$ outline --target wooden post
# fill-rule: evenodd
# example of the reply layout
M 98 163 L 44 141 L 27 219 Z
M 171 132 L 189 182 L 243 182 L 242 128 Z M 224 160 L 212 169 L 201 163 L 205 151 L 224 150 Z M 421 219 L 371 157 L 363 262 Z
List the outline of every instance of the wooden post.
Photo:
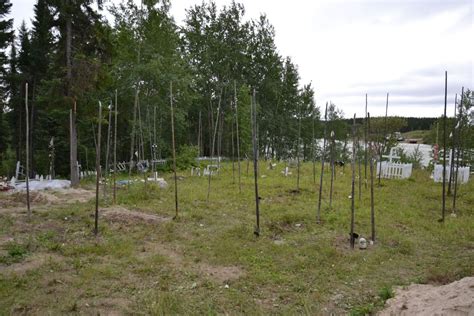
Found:
M 234 139 L 234 121 L 232 117 L 231 122 L 231 143 L 232 161 L 232 184 L 235 184 L 235 158 Z M 231 116 L 233 117 L 234 112 L 233 114 L 231 111 Z
M 236 87 L 236 83 L 234 80 L 234 97 L 235 111 L 236 131 L 237 150 L 238 168 L 238 175 L 239 189 L 239 193 L 241 193 L 241 169 L 240 152 L 240 148 L 239 129 L 238 110 L 237 96 Z
M 445 218 L 446 200 L 446 165 L 447 135 L 446 136 L 447 128 L 447 75 L 447 71 L 445 71 L 445 98 L 444 107 L 443 128 L 443 142 L 444 142 L 443 146 L 444 150 L 443 155 L 443 174 L 442 195 L 442 216 L 440 220 L 442 222 L 444 222 Z
M 170 97 L 171 117 L 171 121 L 172 143 L 173 165 L 174 176 L 175 192 L 175 215 L 174 219 L 178 219 L 178 189 L 177 180 L 176 159 L 176 154 L 175 139 L 174 118 L 173 96 L 172 86 L 172 82 L 170 82 Z
M 323 139 L 323 145 L 321 161 L 321 172 L 320 176 L 319 195 L 318 199 L 317 218 L 317 223 L 320 224 L 320 212 L 321 208 L 322 192 L 323 181 L 324 167 L 325 158 L 326 150 L 326 139 L 327 119 L 327 112 L 328 104 L 326 101 L 325 116 L 324 114 L 325 121 Z
M 316 159 L 315 160 L 316 152 L 315 133 L 315 119 L 316 121 L 315 112 L 315 108 L 313 109 L 312 118 L 312 155 L 313 173 L 313 183 L 316 184 L 316 167 L 315 163 Z
M 381 186 L 381 182 L 382 164 L 382 159 L 383 151 L 385 147 L 386 138 L 387 130 L 387 123 L 388 105 L 389 93 L 387 93 L 386 102 L 386 110 L 384 123 L 385 125 L 384 131 L 384 135 L 382 135 L 382 144 L 381 142 L 380 146 L 379 155 L 380 153 L 379 162 L 379 171 L 378 182 L 378 186 Z
M 301 106 L 302 105 L 298 104 L 298 127 L 297 144 L 297 148 L 296 152 L 297 156 L 297 192 L 301 191 L 300 190 L 300 148 L 301 128 Z
M 107 182 L 109 174 L 109 163 L 110 143 L 111 134 L 112 116 L 113 104 L 111 103 L 109 108 L 108 127 L 107 132 L 106 153 L 105 167 L 104 178 L 104 196 L 106 199 L 107 195 Z
M 94 234 L 97 235 L 98 233 L 98 226 L 99 206 L 99 182 L 101 175 L 100 161 L 101 151 L 101 131 L 102 109 L 102 105 L 100 101 L 99 100 L 98 131 L 98 135 L 96 149 L 96 192 L 95 213 L 95 217 Z
M 131 136 L 131 147 L 130 152 L 129 171 L 128 188 L 130 188 L 131 176 L 133 164 L 134 149 L 135 135 L 136 122 L 137 108 L 139 91 L 138 82 L 137 85 L 135 96 L 134 104 L 133 121 Z
M 358 192 L 359 202 L 361 201 L 362 193 L 362 176 L 361 163 L 361 159 L 359 154 L 358 155 L 357 153 L 358 171 Z M 358 135 L 357 140 L 357 152 L 359 153 L 360 149 L 360 140 Z
M 369 154 L 370 174 L 370 185 L 371 217 L 371 237 L 373 242 L 375 242 L 375 221 L 374 200 L 374 166 L 373 161 L 374 163 L 373 154 L 372 143 L 370 140 L 369 144 L 369 148 L 370 156 Z M 367 133 L 370 134 L 370 113 L 367 113 Z
M 456 143 L 456 131 L 457 111 L 457 95 L 456 93 L 455 98 L 454 115 L 452 131 L 452 152 L 450 156 L 450 172 L 448 186 L 447 195 L 450 196 L 451 194 L 451 188 L 453 179 L 454 167 L 454 162 Z
M 257 131 L 257 127 L 256 100 L 255 95 L 256 93 L 254 88 L 253 90 L 251 111 L 252 117 L 252 135 L 253 151 L 254 173 L 255 196 L 256 210 L 256 225 L 254 233 L 257 237 L 260 235 L 260 218 L 259 205 L 258 182 L 258 154 Z
M 330 150 L 330 169 L 331 173 L 330 186 L 330 192 L 329 209 L 332 209 L 333 186 L 334 185 L 335 175 L 335 163 L 334 158 L 335 144 L 334 136 L 335 137 L 334 131 L 331 131 L 330 134 L 330 146 L 329 144 Z
M 367 171 L 368 155 L 367 151 L 368 133 L 368 106 L 367 95 L 366 93 L 365 104 L 365 115 L 364 134 L 364 173 L 365 185 L 365 189 L 367 189 Z
M 456 166 L 454 178 L 454 191 L 453 200 L 452 213 L 456 215 L 456 207 L 458 176 L 459 167 L 460 161 L 459 162 L 460 155 L 463 149 L 463 147 L 461 143 L 462 137 L 462 129 L 463 125 L 462 120 L 462 116 L 464 97 L 464 87 L 462 87 L 461 103 L 459 108 L 460 112 L 460 125 L 458 128 L 458 138 L 459 142 L 457 150 L 455 150 L 454 144 L 453 147 L 453 157 L 455 152 L 457 153 L 456 156 Z M 454 132 L 453 134 L 453 145 L 454 143 Z
M 114 164 L 113 187 L 113 204 L 116 204 L 116 185 L 117 165 L 117 120 L 118 110 L 117 105 L 118 107 L 117 98 L 117 90 L 115 90 L 115 104 L 114 108 L 115 112 L 114 119 Z
M 351 216 L 350 237 L 350 244 L 351 248 L 354 248 L 355 240 L 354 236 L 355 214 L 355 159 L 356 154 L 355 137 L 355 129 L 356 115 L 354 114 L 352 130 L 352 138 L 353 142 L 352 151 L 352 157 L 351 168 L 352 172 L 351 189 Z
M 29 187 L 29 144 L 30 140 L 28 136 L 29 134 L 29 118 L 28 97 L 28 83 L 25 83 L 25 104 L 26 126 L 26 169 L 25 173 L 26 187 L 27 212 L 27 216 L 28 222 L 31 218 L 30 200 Z
M 211 157 L 211 162 L 209 163 L 213 164 L 212 163 L 215 147 L 215 142 L 219 124 L 221 101 L 222 93 L 222 89 L 221 87 L 221 92 L 219 96 L 219 100 L 218 104 L 216 121 L 215 123 L 214 130 L 214 134 L 212 139 L 211 150 L 211 154 L 210 159 Z M 209 203 L 210 194 L 211 186 L 211 168 L 209 168 L 208 180 L 208 184 L 207 201 Z

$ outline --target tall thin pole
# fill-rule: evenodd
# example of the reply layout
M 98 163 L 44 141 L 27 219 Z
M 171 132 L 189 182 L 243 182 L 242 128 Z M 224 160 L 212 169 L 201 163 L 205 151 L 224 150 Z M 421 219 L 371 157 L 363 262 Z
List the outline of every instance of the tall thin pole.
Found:
M 371 237 L 373 242 L 375 242 L 375 221 L 374 200 L 374 172 L 373 168 L 374 166 L 373 161 L 374 163 L 373 154 L 372 143 L 373 142 L 369 141 L 369 153 L 370 175 L 370 185 L 371 217 Z M 367 113 L 367 133 L 370 134 L 370 113 Z
M 173 99 L 172 82 L 170 82 L 170 96 L 171 118 L 172 140 L 173 162 L 174 179 L 175 189 L 175 217 L 173 218 L 177 219 L 178 217 L 178 189 L 177 180 L 176 159 L 175 139 L 174 118 L 174 114 Z
M 353 143 L 352 150 L 352 157 L 351 168 L 352 172 L 351 187 L 351 216 L 350 239 L 350 244 L 351 248 L 354 248 L 355 238 L 354 234 L 355 216 L 355 164 L 356 154 L 355 137 L 355 133 L 356 115 L 354 114 L 352 130 L 352 139 Z
M 235 157 L 234 138 L 234 122 L 233 117 L 231 120 L 231 142 L 232 160 L 232 184 L 235 184 Z M 231 113 L 231 116 L 232 118 L 234 113 Z
M 315 112 L 316 114 L 315 108 L 313 109 L 312 118 L 312 155 L 313 173 L 313 183 L 316 184 L 316 163 L 315 165 L 316 159 L 316 151 L 315 132 L 315 123 L 316 117 Z
M 220 112 L 221 103 L 222 91 L 222 87 L 220 92 L 218 105 L 217 112 L 216 121 L 214 125 L 214 133 L 213 137 L 211 141 L 211 156 L 210 154 L 211 161 L 211 165 L 213 159 L 215 147 L 215 142 L 218 128 L 219 124 Z M 207 202 L 209 202 L 211 186 L 211 181 L 212 169 L 210 168 L 209 167 L 208 182 Z
M 453 135 L 453 157 L 455 152 L 456 152 L 456 166 L 454 178 L 454 191 L 453 200 L 452 213 L 455 214 L 456 212 L 457 187 L 458 181 L 458 175 L 460 160 L 459 162 L 460 155 L 463 149 L 461 142 L 463 122 L 462 121 L 462 116 L 464 97 L 464 87 L 462 87 L 461 103 L 459 108 L 460 118 L 460 124 L 458 128 L 458 142 L 459 142 L 457 150 L 455 150 L 454 143 L 454 132 Z
M 134 104 L 133 121 L 131 136 L 130 158 L 129 165 L 129 171 L 128 188 L 130 188 L 131 178 L 131 176 L 133 165 L 134 148 L 135 136 L 136 122 L 137 108 L 139 91 L 138 82 L 137 85 L 135 96 Z
M 447 71 L 445 71 L 445 98 L 444 107 L 443 128 L 443 150 L 444 148 L 443 157 L 443 174 L 442 195 L 442 215 L 441 222 L 444 222 L 445 218 L 446 200 L 446 164 L 447 134 L 446 136 L 447 128 Z
M 450 157 L 450 170 L 448 186 L 447 195 L 450 196 L 451 194 L 451 188 L 453 179 L 454 169 L 454 162 L 456 143 L 456 136 L 457 106 L 457 95 L 456 93 L 455 97 L 453 125 L 452 130 L 452 151 Z
M 300 148 L 301 128 L 301 106 L 302 105 L 298 104 L 298 129 L 297 148 L 296 152 L 297 156 L 297 190 L 299 193 L 300 189 Z
M 113 187 L 113 204 L 116 204 L 116 184 L 117 164 L 117 120 L 118 110 L 117 105 L 118 107 L 117 96 L 117 90 L 115 90 L 115 104 L 114 108 L 115 112 L 114 119 L 114 164 Z
M 236 131 L 237 150 L 238 170 L 238 175 L 239 189 L 239 193 L 241 193 L 241 170 L 240 151 L 239 128 L 238 109 L 236 83 L 234 80 L 234 97 L 235 111 Z
M 365 100 L 365 115 L 364 134 L 364 171 L 365 187 L 367 190 L 367 171 L 368 155 L 367 151 L 368 133 L 368 98 L 366 93 Z
M 327 120 L 327 113 L 328 103 L 326 102 L 325 114 L 324 117 L 325 121 L 323 139 L 323 145 L 321 161 L 321 173 L 320 177 L 319 194 L 318 200 L 317 217 L 317 222 L 319 225 L 320 221 L 320 212 L 321 208 L 322 192 L 323 181 L 324 167 L 326 151 L 326 140 Z
M 97 235 L 98 233 L 98 227 L 99 205 L 99 180 L 101 176 L 100 162 L 101 150 L 101 131 L 102 109 L 102 105 L 100 101 L 99 102 L 99 111 L 98 120 L 99 118 L 98 127 L 98 136 L 96 150 L 96 192 L 95 213 L 95 217 L 94 234 Z
M 202 128 L 201 115 L 201 111 L 199 111 L 198 131 L 198 137 L 197 141 L 198 149 L 198 157 L 201 157 L 201 138 Z
M 28 83 L 25 83 L 25 103 L 26 125 L 26 171 L 25 175 L 26 183 L 26 188 L 27 210 L 27 217 L 29 221 L 31 218 L 30 200 L 29 187 L 29 141 L 30 141 L 28 136 L 29 134 L 29 118 L 28 97 Z
M 329 208 L 332 209 L 332 205 L 333 189 L 335 177 L 335 156 L 334 158 L 335 150 L 335 138 L 334 140 L 335 135 L 334 131 L 331 131 L 330 136 L 330 169 L 331 173 L 330 186 L 330 193 Z
M 254 172 L 255 197 L 256 209 L 256 225 L 254 233 L 257 237 L 260 235 L 260 218 L 259 205 L 258 182 L 258 156 L 257 133 L 257 123 L 256 106 L 255 89 L 253 89 L 252 102 L 252 134 L 253 150 Z
M 380 148 L 379 167 L 378 186 L 382 185 L 381 184 L 382 163 L 382 157 L 385 146 L 386 140 L 385 140 L 387 132 L 387 121 L 388 109 L 388 105 L 389 93 L 387 93 L 386 100 L 386 109 L 384 123 L 385 127 L 384 128 L 384 133 L 382 136 L 382 143 L 380 144 Z
M 109 174 L 109 163 L 110 143 L 111 134 L 112 122 L 112 116 L 113 104 L 111 103 L 109 108 L 108 127 L 107 132 L 106 153 L 105 169 L 104 176 L 104 197 L 108 196 L 107 195 L 107 181 Z

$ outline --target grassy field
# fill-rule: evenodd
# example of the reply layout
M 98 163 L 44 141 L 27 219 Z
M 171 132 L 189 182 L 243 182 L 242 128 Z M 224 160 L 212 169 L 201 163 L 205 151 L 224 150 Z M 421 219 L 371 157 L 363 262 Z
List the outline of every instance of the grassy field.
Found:
M 233 182 L 231 164 L 225 164 L 223 172 L 213 179 L 210 201 L 206 202 L 207 178 L 189 176 L 189 172 L 182 172 L 179 182 L 180 216 L 174 221 L 174 195 L 171 174 L 164 175 L 170 185 L 165 190 L 153 185 L 136 184 L 118 191 L 118 205 L 112 206 L 110 202 L 101 201 L 100 234 L 95 238 L 92 232 L 94 225 L 92 183 L 84 183 L 83 188 L 66 194 L 48 192 L 33 195 L 33 217 L 27 222 L 22 195 L 0 195 L 0 314 L 187 314 L 363 314 L 376 312 L 392 294 L 392 286 L 412 283 L 446 283 L 474 274 L 474 181 L 460 187 L 457 217 L 450 216 L 450 205 L 445 223 L 438 223 L 441 213 L 441 185 L 433 182 L 426 171 L 416 170 L 410 180 L 382 180 L 382 187 L 375 187 L 377 238 L 375 245 L 363 250 L 349 248 L 350 203 L 350 167 L 337 170 L 333 207 L 329 210 L 328 189 L 329 177 L 325 178 L 321 225 L 316 223 L 317 187 L 313 182 L 311 163 L 302 166 L 301 192 L 296 192 L 296 174 L 286 177 L 280 174 L 285 165 L 281 164 L 271 171 L 262 163 L 260 173 L 261 217 L 261 237 L 253 236 L 255 214 L 252 172 L 247 175 L 243 162 L 242 194 Z M 362 185 L 362 200 L 356 199 L 356 231 L 363 236 L 370 236 L 369 190 Z
M 405 139 L 423 139 L 431 132 L 428 130 L 416 130 L 412 131 L 406 132 L 402 134 Z

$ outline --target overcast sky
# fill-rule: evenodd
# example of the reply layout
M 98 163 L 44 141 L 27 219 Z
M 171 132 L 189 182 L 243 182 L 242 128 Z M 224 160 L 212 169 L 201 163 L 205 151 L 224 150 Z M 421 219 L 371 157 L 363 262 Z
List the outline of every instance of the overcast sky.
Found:
M 384 114 L 386 93 L 389 92 L 389 115 L 412 116 L 438 116 L 443 113 L 444 97 L 444 71 L 448 70 L 448 107 L 452 116 L 455 93 L 460 93 L 462 86 L 473 89 L 474 63 L 474 21 L 473 0 L 297 0 L 241 0 L 245 7 L 247 19 L 256 18 L 264 12 L 275 27 L 277 48 L 282 56 L 290 56 L 298 66 L 302 84 L 312 82 L 316 93 L 316 103 L 322 107 L 326 101 L 331 101 L 344 111 L 346 118 L 355 114 L 363 116 L 366 92 L 368 96 L 369 113 L 375 116 Z M 13 0 L 12 14 L 17 28 L 23 19 L 29 24 L 35 0 Z M 185 9 L 203 1 L 187 0 L 172 1 L 172 13 L 179 24 L 185 17 Z M 230 4 L 231 0 L 215 0 L 218 6 Z

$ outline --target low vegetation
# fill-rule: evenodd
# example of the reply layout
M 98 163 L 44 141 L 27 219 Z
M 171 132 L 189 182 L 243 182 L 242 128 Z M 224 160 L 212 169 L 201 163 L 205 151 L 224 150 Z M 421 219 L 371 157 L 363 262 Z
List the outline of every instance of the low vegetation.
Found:
M 328 186 L 324 187 L 322 224 L 316 224 L 317 185 L 313 184 L 311 163 L 302 165 L 301 191 L 296 191 L 296 173 L 285 178 L 281 173 L 283 163 L 271 170 L 262 162 L 260 173 L 261 217 L 261 236 L 257 239 L 253 234 L 255 220 L 252 173 L 247 174 L 243 163 L 242 194 L 238 193 L 237 177 L 233 184 L 231 163 L 225 163 L 222 173 L 214 179 L 209 203 L 206 202 L 207 189 L 205 177 L 190 177 L 188 171 L 181 171 L 179 179 L 180 217 L 174 221 L 174 198 L 171 173 L 164 176 L 170 185 L 164 190 L 150 183 L 136 183 L 129 190 L 122 188 L 118 191 L 118 205 L 112 206 L 109 199 L 102 201 L 98 238 L 93 235 L 93 201 L 68 203 L 59 192 L 53 203 L 45 199 L 33 205 L 33 217 L 28 223 L 25 209 L 16 205 L 8 207 L 9 195 L 2 195 L 3 202 L 0 214 L 0 314 L 126 313 L 143 314 L 245 314 L 291 313 L 314 314 L 325 312 L 363 314 L 372 313 L 382 308 L 384 301 L 393 296 L 392 287 L 412 283 L 446 283 L 473 274 L 474 207 L 473 182 L 460 186 L 457 216 L 448 216 L 444 224 L 438 222 L 441 212 L 441 185 L 433 182 L 426 171 L 416 169 L 409 180 L 383 180 L 381 188 L 375 187 L 377 242 L 366 250 L 349 249 L 350 199 L 350 168 L 337 168 L 333 209 L 328 208 Z M 366 238 L 370 233 L 370 218 L 369 191 L 363 184 L 362 200 L 356 199 L 356 232 Z M 83 183 L 85 190 L 92 184 Z

